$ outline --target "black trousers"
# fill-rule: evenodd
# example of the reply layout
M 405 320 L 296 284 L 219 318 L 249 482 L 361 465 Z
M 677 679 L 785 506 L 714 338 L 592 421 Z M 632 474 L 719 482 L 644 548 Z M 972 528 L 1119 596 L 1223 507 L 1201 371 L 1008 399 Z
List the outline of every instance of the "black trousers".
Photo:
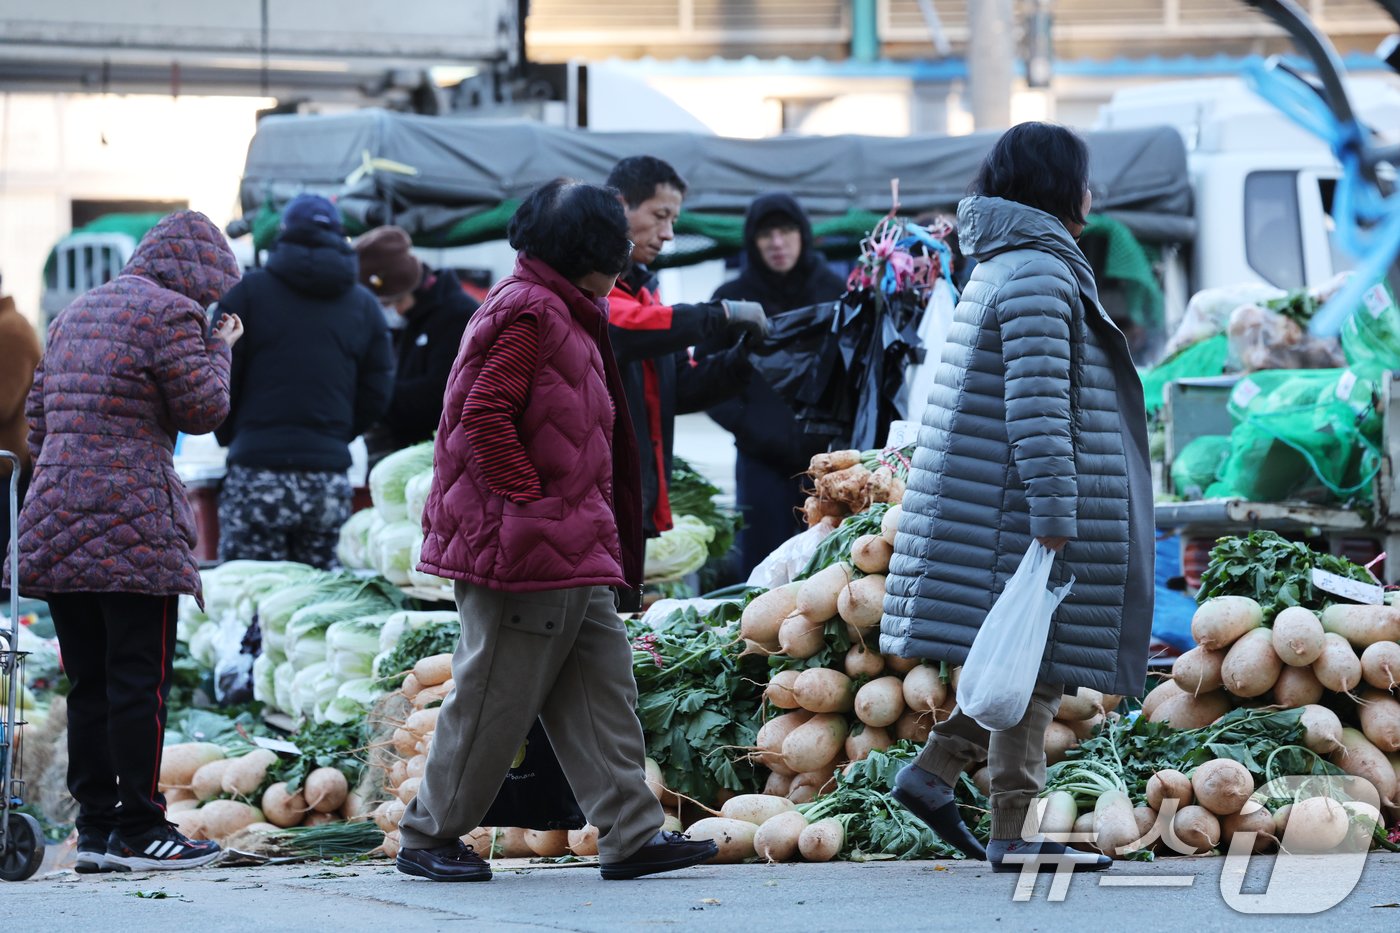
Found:
M 78 831 L 99 832 L 117 829 L 131 837 L 165 822 L 165 800 L 158 783 L 176 640 L 177 597 L 122 593 L 52 593 L 48 601 L 59 640 L 63 666 L 72 686 L 68 699 L 69 790 L 79 804 Z

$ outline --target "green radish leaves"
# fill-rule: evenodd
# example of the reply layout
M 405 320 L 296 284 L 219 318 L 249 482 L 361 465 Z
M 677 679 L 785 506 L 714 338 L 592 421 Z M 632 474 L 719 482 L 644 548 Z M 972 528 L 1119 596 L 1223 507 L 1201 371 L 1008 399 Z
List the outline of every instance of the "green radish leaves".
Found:
M 1314 587 L 1310 573 L 1316 568 L 1369 584 L 1375 581 L 1366 569 L 1342 557 L 1315 552 L 1304 544 L 1290 541 L 1271 531 L 1258 531 L 1243 537 L 1225 537 L 1220 539 L 1210 553 L 1210 561 L 1203 575 L 1197 599 L 1200 604 L 1213 597 L 1229 595 L 1247 596 L 1256 600 L 1263 609 L 1265 622 L 1269 623 L 1283 609 L 1300 605 L 1318 611 L 1339 602 L 1333 595 Z

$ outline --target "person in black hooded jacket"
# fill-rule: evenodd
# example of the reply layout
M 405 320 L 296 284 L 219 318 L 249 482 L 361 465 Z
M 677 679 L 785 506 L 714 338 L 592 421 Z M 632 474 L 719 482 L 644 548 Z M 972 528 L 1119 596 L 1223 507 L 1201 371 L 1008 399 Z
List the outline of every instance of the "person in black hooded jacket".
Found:
M 432 270 L 413 255 L 410 235 L 400 227 L 389 225 L 370 230 L 354 243 L 359 262 L 359 281 L 374 293 L 388 321 L 396 356 L 395 384 L 390 404 L 383 418 L 365 436 L 371 466 L 391 452 L 432 439 L 440 421 L 445 390 L 464 332 L 479 303 L 466 293 L 456 273 L 450 269 Z
M 394 364 L 387 325 L 375 295 L 359 284 L 356 254 L 342 233 L 335 205 L 317 195 L 300 195 L 286 206 L 281 231 L 264 269 L 253 269 L 223 297 L 218 309 L 240 316 L 246 336 L 236 345 L 231 367 L 231 412 L 215 436 L 228 450 L 228 470 L 219 499 L 219 559 L 296 560 L 327 569 L 334 567 L 339 528 L 350 515 L 349 444 L 385 413 L 393 390 Z
M 744 577 L 778 546 L 803 528 L 797 516 L 805 498 L 803 477 L 813 454 L 821 452 L 824 445 L 807 440 L 790 407 L 761 379 L 753 378 L 738 397 L 708 410 L 712 419 L 735 435 L 737 500 L 745 521 L 737 539 Z M 713 298 L 760 302 L 768 316 L 836 299 L 845 292 L 845 281 L 828 267 L 814 246 L 810 220 L 796 200 L 785 192 L 761 194 L 750 204 L 745 221 L 743 263 L 740 276 L 720 286 Z

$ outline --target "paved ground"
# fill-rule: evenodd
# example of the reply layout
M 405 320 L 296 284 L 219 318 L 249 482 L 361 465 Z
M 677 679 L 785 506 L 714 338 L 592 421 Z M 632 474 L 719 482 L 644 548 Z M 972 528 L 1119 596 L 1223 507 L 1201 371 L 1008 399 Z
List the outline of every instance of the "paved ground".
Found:
M 711 866 L 634 882 L 601 882 L 591 867 L 543 868 L 520 862 L 498 864 L 496 880 L 486 885 L 440 885 L 401 876 L 386 861 L 341 865 L 320 863 L 253 868 L 211 868 L 181 873 L 80 877 L 70 872 L 51 873 L 29 882 L 0 887 L 0 930 L 122 933 L 288 931 L 562 931 L 677 930 L 797 933 L 910 930 L 1003 931 L 1191 930 L 1195 932 L 1258 927 L 1315 928 L 1321 920 L 1334 930 L 1393 929 L 1400 920 L 1400 855 L 1372 855 L 1359 885 L 1347 899 L 1321 916 L 1249 917 L 1231 910 L 1222 900 L 1218 884 L 1224 859 L 1173 859 L 1151 864 L 1119 864 L 1110 875 L 1077 878 L 1061 903 L 1049 902 L 1050 878 L 1041 879 L 1031 900 L 1015 903 L 1016 875 L 992 875 L 985 864 L 949 862 Z M 1253 865 L 1244 891 L 1261 890 L 1271 864 L 1262 858 Z M 1182 876 L 1174 887 L 1142 887 L 1141 881 Z M 1099 886 L 1097 878 L 1119 878 L 1119 886 Z M 1128 876 L 1139 880 L 1134 887 L 1121 886 Z M 165 898 L 137 897 L 163 891 Z

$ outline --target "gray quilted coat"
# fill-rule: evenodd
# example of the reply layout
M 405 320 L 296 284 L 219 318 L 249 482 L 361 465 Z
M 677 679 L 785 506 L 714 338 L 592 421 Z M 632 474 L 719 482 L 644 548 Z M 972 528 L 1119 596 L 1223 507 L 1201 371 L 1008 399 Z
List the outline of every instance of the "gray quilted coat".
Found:
M 983 620 L 1036 536 L 1071 538 L 1055 565 L 1052 586 L 1075 576 L 1074 589 L 1055 615 L 1041 669 L 1041 680 L 1136 697 L 1143 691 L 1152 614 L 1154 541 L 1153 497 L 1142 388 L 1123 336 L 1101 309 L 1091 268 L 1064 226 L 1049 214 L 1000 198 L 968 197 L 959 206 L 961 249 L 979 262 L 961 298 L 923 418 L 887 583 L 880 648 L 882 652 L 962 663 Z

